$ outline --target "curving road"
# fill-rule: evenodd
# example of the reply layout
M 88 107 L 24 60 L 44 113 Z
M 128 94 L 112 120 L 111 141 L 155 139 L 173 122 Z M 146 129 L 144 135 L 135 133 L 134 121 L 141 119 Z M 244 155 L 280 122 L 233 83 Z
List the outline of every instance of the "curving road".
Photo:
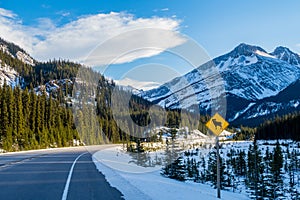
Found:
M 111 187 L 103 175 L 96 168 L 92 160 L 90 152 L 83 147 L 76 148 L 70 148 L 50 150 L 37 151 L 12 154 L 6 154 L 0 155 L 0 200 L 63 200 L 67 199 L 74 200 L 80 199 L 83 200 L 98 199 L 96 200 L 122 199 L 122 193 L 115 188 Z M 94 148 L 96 151 L 107 147 L 105 146 L 99 146 Z

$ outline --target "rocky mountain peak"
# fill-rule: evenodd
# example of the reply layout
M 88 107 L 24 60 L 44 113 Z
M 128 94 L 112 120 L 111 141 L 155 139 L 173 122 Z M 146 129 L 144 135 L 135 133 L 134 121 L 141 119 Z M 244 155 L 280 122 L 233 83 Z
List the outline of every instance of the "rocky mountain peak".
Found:
M 257 52 L 257 51 L 265 53 L 268 53 L 265 50 L 258 46 L 251 45 L 243 43 L 239 44 L 236 48 L 235 46 L 234 50 L 229 53 L 230 54 L 235 56 L 240 55 L 244 55 L 249 56 Z
M 286 47 L 280 46 L 278 47 L 270 54 L 281 60 L 288 62 L 290 64 L 295 65 L 299 65 L 300 67 L 300 56 L 297 54 L 293 52 L 288 48 Z

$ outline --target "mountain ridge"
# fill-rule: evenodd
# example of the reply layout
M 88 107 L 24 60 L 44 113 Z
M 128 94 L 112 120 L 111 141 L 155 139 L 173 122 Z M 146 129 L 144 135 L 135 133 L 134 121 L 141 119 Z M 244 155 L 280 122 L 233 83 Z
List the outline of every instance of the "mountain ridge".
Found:
M 34 66 L 37 61 L 30 56 L 26 51 L 17 45 L 13 43 L 7 41 L 0 37 L 0 49 L 1 51 L 6 53 L 14 58 L 16 58 L 23 62 L 23 63 L 28 64 Z
M 233 124 L 246 124 L 256 125 L 264 120 L 277 114 L 285 114 L 285 110 L 289 111 L 300 108 L 296 104 L 300 101 L 296 93 L 292 94 L 289 88 L 300 79 L 300 56 L 286 47 L 278 46 L 273 52 L 269 53 L 262 48 L 258 46 L 241 43 L 228 53 L 220 56 L 202 65 L 181 77 L 177 77 L 155 89 L 144 91 L 134 91 L 141 97 L 151 102 L 166 108 L 174 109 L 183 108 L 192 111 L 196 111 L 195 104 L 201 113 L 207 113 L 211 112 L 212 101 L 218 100 L 222 94 L 226 97 L 227 105 L 226 119 Z M 40 63 L 34 59 L 21 48 L 0 38 L 0 49 L 1 55 L 7 55 L 6 62 L 3 61 L 4 57 L 0 56 L 0 84 L 3 84 L 5 79 L 12 86 L 26 84 L 26 79 L 35 76 L 34 80 L 38 85 L 45 81 L 45 89 L 48 83 L 50 89 L 61 87 L 66 87 L 65 84 L 57 85 L 62 80 L 73 82 L 70 78 L 74 78 L 79 66 L 71 63 L 59 61 L 55 62 Z M 289 102 L 283 101 L 281 93 L 287 89 L 286 96 L 290 96 Z M 8 65 L 10 62 L 8 58 L 18 60 L 17 65 L 13 66 Z M 29 62 L 17 56 L 19 54 L 26 55 L 25 57 L 33 59 L 33 61 Z M 217 76 L 211 69 L 212 66 L 220 72 Z M 29 70 L 29 74 L 24 76 L 23 72 Z M 58 67 L 62 67 L 62 71 L 58 73 Z M 224 87 L 224 94 L 220 92 Z M 255 123 L 249 123 L 249 121 L 255 121 Z M 62 77 L 61 74 L 68 74 Z M 22 62 L 25 68 L 22 68 Z
M 169 108 L 180 108 L 189 109 L 195 106 L 195 104 L 199 106 L 200 112 L 207 113 L 212 106 L 209 101 L 220 98 L 217 89 L 221 87 L 220 82 L 224 83 L 225 94 L 227 99 L 227 108 L 226 118 L 231 122 L 239 121 L 242 124 L 248 124 L 247 119 L 241 120 L 239 118 L 267 98 L 272 96 L 275 98 L 281 92 L 300 79 L 300 56 L 285 47 L 277 47 L 273 52 L 269 53 L 259 46 L 250 45 L 242 43 L 226 54 L 222 55 L 182 76 L 174 79 L 153 90 L 141 92 L 140 96 L 150 101 Z M 213 74 L 206 69 L 213 68 L 218 70 L 219 76 Z M 196 96 L 197 103 L 188 100 L 190 96 Z M 208 81 L 213 87 L 208 88 L 205 86 Z M 269 115 L 273 111 L 267 111 L 265 116 Z M 190 86 L 191 91 L 183 91 Z M 189 83 L 183 86 L 183 82 Z

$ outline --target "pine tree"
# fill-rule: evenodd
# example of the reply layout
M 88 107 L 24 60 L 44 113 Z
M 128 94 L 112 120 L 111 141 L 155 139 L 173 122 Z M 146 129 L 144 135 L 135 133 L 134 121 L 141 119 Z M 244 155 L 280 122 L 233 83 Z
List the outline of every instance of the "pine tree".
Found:
M 292 153 L 288 153 L 288 157 L 290 158 L 290 162 L 288 163 L 287 172 L 288 170 L 289 182 L 289 191 L 291 194 L 292 199 L 295 200 L 299 199 L 300 194 L 299 193 L 296 186 L 295 177 L 296 165 L 295 167 L 296 162 L 295 161 L 297 160 L 297 156 L 295 151 L 290 152 Z M 286 149 L 289 150 L 289 148 Z
M 245 157 L 246 155 L 244 151 L 240 151 L 236 160 L 237 175 L 241 176 L 245 176 L 246 174 L 246 162 Z
M 29 93 L 27 87 L 22 93 L 22 97 L 23 111 L 24 123 L 24 127 L 23 140 L 24 138 L 23 147 L 25 149 L 30 149 L 29 134 L 30 136 L 30 126 L 29 128 L 30 120 L 29 121 L 30 113 L 30 98 Z
M 274 155 L 273 153 L 271 164 L 270 162 L 271 167 L 272 179 L 273 184 L 271 185 L 273 186 L 272 189 L 274 190 L 274 194 L 275 192 L 276 187 L 282 187 L 282 182 L 283 184 L 281 173 L 281 169 L 283 166 L 283 157 L 281 148 L 279 143 L 277 140 L 276 146 L 274 150 Z
M 184 158 L 180 157 L 178 158 L 174 161 L 174 162 L 169 165 L 171 165 L 170 167 L 170 171 L 169 178 L 175 179 L 181 181 L 185 181 L 185 173 L 186 175 L 185 165 L 183 163 L 183 159 Z
M 6 87 L 4 83 L 2 94 L 1 97 L 1 118 L 2 120 L 0 121 L 1 125 L 1 131 L 3 147 L 5 150 L 10 151 L 12 150 L 13 141 L 12 134 L 12 130 L 9 125 L 9 117 L 7 101 L 6 96 Z
M 18 86 L 15 90 L 14 88 L 15 104 L 15 111 L 16 129 L 16 138 L 18 147 L 21 151 L 24 147 L 25 137 L 25 120 L 23 110 L 23 106 L 21 90 Z
M 271 171 L 273 175 L 274 179 L 274 183 L 280 183 L 282 182 L 281 177 L 281 169 L 283 166 L 283 157 L 281 148 L 279 142 L 277 141 L 273 156 L 273 158 L 271 164 Z
M 248 163 L 247 161 L 248 167 L 247 166 L 248 170 L 246 185 L 253 191 L 252 196 L 254 196 L 256 198 L 260 198 L 263 196 L 264 186 L 262 183 L 263 178 L 264 180 L 263 173 L 264 167 L 262 163 L 262 159 L 261 152 L 258 147 L 256 142 L 255 140 L 253 145 L 254 146 L 250 145 L 248 153 Z
M 263 177 L 261 181 L 262 187 L 262 196 L 266 198 L 271 198 L 274 196 L 273 193 L 275 191 L 271 190 L 273 189 L 273 182 L 272 177 L 273 179 L 271 172 L 271 164 L 272 156 L 270 152 L 269 153 L 269 148 L 267 147 L 264 158 L 263 159 L 264 163 L 263 167 L 264 165 Z
M 195 159 L 196 158 L 192 158 L 191 168 L 192 172 L 192 176 L 195 182 L 198 182 L 200 178 L 199 169 L 199 165 L 200 165 L 199 161 L 198 164 Z
M 199 178 L 202 184 L 203 183 L 206 181 L 207 181 L 207 173 L 206 173 L 207 171 L 206 166 L 206 162 L 204 156 L 202 156 L 200 164 L 201 168 L 200 169 L 200 176 Z
M 11 87 L 7 87 L 6 102 L 7 100 L 7 110 L 9 117 L 8 119 L 9 123 L 8 122 L 9 126 L 8 130 L 9 138 L 11 137 L 12 139 L 12 146 L 9 148 L 11 151 L 16 150 L 14 146 L 14 145 L 16 138 L 16 125 L 15 114 L 17 114 L 13 111 L 15 111 L 15 105 L 13 91 Z
M 188 157 L 186 161 L 186 167 L 187 173 L 187 177 L 191 179 L 192 177 L 193 179 L 192 165 L 190 158 Z

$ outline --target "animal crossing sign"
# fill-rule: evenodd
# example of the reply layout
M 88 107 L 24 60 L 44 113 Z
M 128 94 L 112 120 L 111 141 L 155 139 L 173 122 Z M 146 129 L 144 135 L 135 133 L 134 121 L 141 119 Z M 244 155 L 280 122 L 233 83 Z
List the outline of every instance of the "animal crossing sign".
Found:
M 221 135 L 220 134 L 229 124 L 222 116 L 217 113 L 206 123 L 206 125 L 210 131 L 211 131 L 217 136 Z

